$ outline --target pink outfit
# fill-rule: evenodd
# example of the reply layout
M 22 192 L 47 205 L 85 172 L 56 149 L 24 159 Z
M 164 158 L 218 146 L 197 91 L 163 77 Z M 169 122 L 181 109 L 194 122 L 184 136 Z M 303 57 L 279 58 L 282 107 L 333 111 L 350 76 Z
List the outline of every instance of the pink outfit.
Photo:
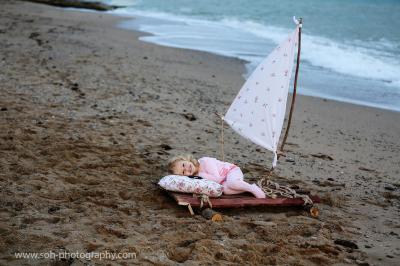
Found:
M 227 162 L 223 162 L 211 157 L 203 157 L 198 160 L 200 164 L 199 172 L 197 175 L 205 179 L 213 181 L 218 183 L 222 185 L 224 194 L 238 194 L 244 192 L 248 192 L 252 193 L 255 197 L 260 198 L 265 198 L 265 193 L 255 184 L 251 185 L 243 180 L 243 174 L 239 167 L 233 164 Z

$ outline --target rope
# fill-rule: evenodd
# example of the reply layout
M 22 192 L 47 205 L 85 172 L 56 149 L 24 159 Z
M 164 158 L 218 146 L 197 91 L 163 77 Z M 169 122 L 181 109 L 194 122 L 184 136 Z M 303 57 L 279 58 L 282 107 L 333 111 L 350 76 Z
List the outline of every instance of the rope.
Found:
M 223 116 L 216 112 L 215 113 L 221 120 L 221 156 L 223 161 L 225 161 L 224 156 L 224 118 Z
M 263 191 L 266 195 L 267 196 L 274 199 L 278 197 L 278 195 L 288 198 L 300 198 L 304 201 L 304 205 L 313 204 L 313 202 L 308 195 L 301 194 L 297 194 L 297 192 L 289 187 L 280 185 L 267 179 L 267 177 L 263 177 L 262 179 L 258 181 L 258 185 Z
M 222 161 L 225 161 L 224 156 L 224 121 L 222 117 L 221 118 L 221 149 Z
M 210 208 L 212 209 L 212 204 L 210 200 L 208 195 L 202 194 L 193 194 L 193 197 L 199 198 L 200 200 L 200 209 L 202 209 L 205 201 L 206 202 L 207 202 Z

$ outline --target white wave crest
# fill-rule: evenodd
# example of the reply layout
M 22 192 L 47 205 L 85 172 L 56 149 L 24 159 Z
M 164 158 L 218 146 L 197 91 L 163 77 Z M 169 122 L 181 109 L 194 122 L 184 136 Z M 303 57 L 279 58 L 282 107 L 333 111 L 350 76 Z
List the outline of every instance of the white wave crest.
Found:
M 324 37 L 303 33 L 302 38 L 302 52 L 301 57 L 303 61 L 307 61 L 311 65 L 339 73 L 356 77 L 383 81 L 388 85 L 396 87 L 400 87 L 400 60 L 390 53 L 386 53 L 379 47 L 373 50 L 374 44 L 373 43 L 363 46 L 356 40 L 353 42 L 343 43 Z M 219 28 L 218 33 L 226 31 L 232 38 L 232 30 L 237 31 L 236 37 L 242 32 L 248 38 L 249 34 L 261 39 L 278 44 L 287 36 L 292 29 L 265 25 L 251 20 L 240 20 L 233 18 L 227 18 L 217 21 L 213 21 L 205 19 L 201 19 L 161 12 L 145 11 L 137 10 L 133 8 L 117 9 L 114 14 L 138 16 L 155 18 L 181 24 L 187 27 L 194 26 L 198 29 L 204 26 L 204 31 L 197 32 L 191 36 L 198 38 L 202 37 L 206 38 L 216 33 L 215 29 Z M 215 48 L 215 53 L 247 59 L 240 54 L 234 53 L 238 51 L 230 49 L 229 45 L 233 40 L 230 38 L 227 42 L 226 51 L 222 51 L 220 46 Z M 170 46 L 179 47 L 184 47 L 184 44 L 171 43 Z M 258 51 L 259 55 L 266 55 L 269 51 Z M 160 42 L 165 45 L 169 44 L 159 38 Z M 207 47 L 207 51 L 212 52 L 212 47 Z M 251 63 L 256 63 L 260 59 L 256 59 Z M 306 25 L 302 32 L 307 32 Z M 388 46 L 392 44 L 385 42 L 384 45 Z M 172 34 L 179 34 L 178 30 Z M 160 36 L 162 33 L 158 32 L 156 35 Z M 216 36 L 220 39 L 224 36 Z M 211 32 L 206 32 L 208 28 Z M 251 54 L 255 54 L 253 50 Z
M 364 78 L 381 80 L 393 85 L 400 83 L 400 61 L 389 54 L 369 48 L 364 48 L 356 45 L 340 43 L 324 37 L 314 36 L 302 33 L 302 51 L 301 58 L 306 61 L 315 66 L 325 68 L 343 74 Z M 221 21 L 227 26 L 239 29 L 244 29 L 260 37 L 268 39 L 273 41 L 277 44 L 284 39 L 291 30 L 270 26 L 266 26 L 256 22 L 250 21 L 241 21 L 234 19 L 225 19 Z

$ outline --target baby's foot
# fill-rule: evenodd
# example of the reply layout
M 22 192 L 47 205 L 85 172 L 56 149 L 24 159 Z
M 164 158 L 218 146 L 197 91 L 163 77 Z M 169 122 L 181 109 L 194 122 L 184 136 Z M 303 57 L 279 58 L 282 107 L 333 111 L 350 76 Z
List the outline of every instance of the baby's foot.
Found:
M 256 184 L 252 184 L 253 189 L 251 190 L 253 191 L 251 191 L 253 195 L 257 198 L 266 198 L 266 195 L 265 194 L 260 187 L 259 188 Z

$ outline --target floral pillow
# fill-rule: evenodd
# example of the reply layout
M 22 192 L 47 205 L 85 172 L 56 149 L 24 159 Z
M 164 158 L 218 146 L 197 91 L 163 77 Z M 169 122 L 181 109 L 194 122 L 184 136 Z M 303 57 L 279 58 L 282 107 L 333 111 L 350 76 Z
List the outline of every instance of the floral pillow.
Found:
M 211 197 L 218 197 L 222 195 L 223 190 L 223 186 L 215 182 L 203 179 L 198 179 L 190 178 L 186 176 L 174 175 L 169 175 L 162 178 L 158 183 L 162 187 L 167 190 L 171 191 L 188 193 L 203 194 L 207 195 Z

